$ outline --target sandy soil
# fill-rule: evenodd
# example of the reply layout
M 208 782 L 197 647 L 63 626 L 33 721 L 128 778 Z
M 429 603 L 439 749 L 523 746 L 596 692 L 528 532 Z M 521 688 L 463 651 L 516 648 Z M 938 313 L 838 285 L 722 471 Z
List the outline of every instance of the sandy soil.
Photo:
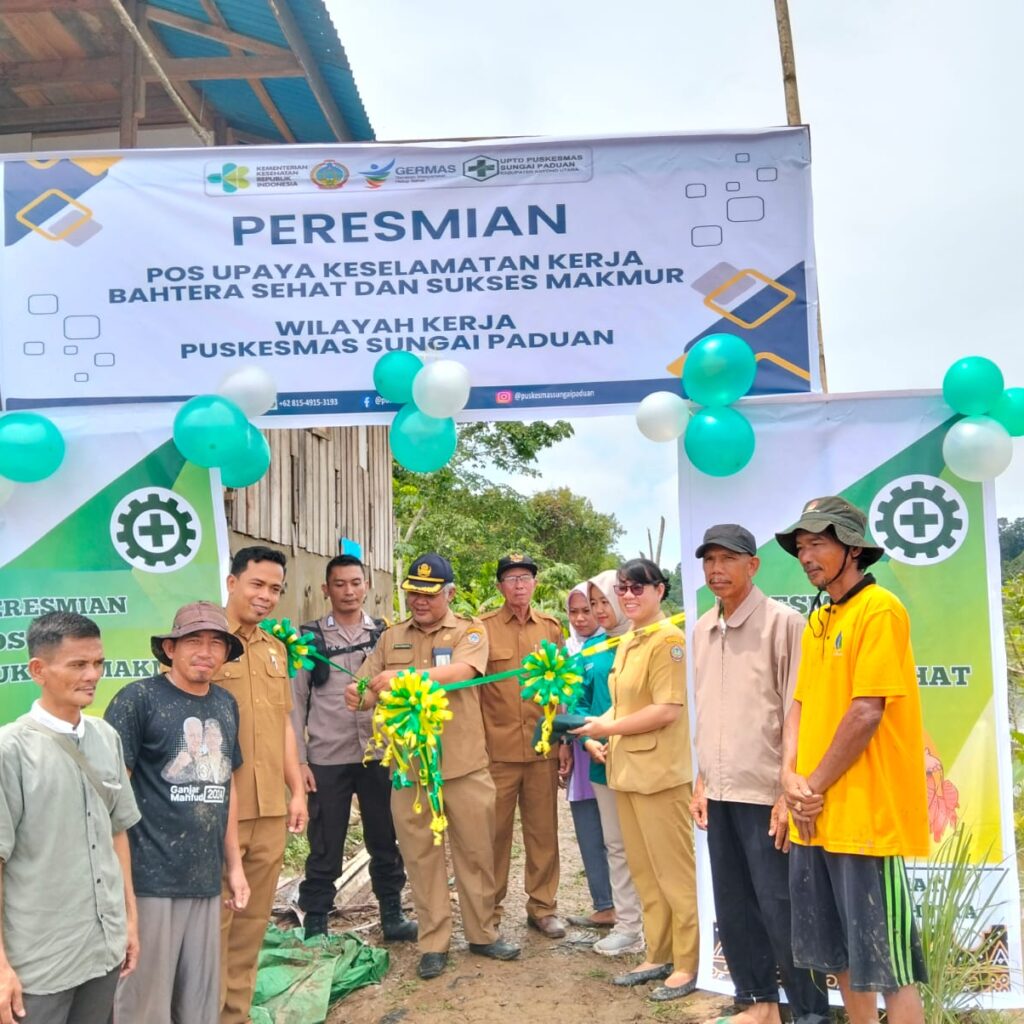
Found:
M 639 956 L 612 959 L 595 954 L 589 947 L 603 932 L 571 928 L 565 940 L 551 941 L 525 926 L 524 898 L 514 895 L 522 885 L 522 850 L 518 845 L 513 849 L 512 894 L 507 900 L 503 936 L 523 946 L 520 960 L 500 964 L 469 954 L 459 928 L 457 895 L 451 890 L 457 930 L 447 971 L 435 980 L 421 981 L 415 973 L 419 957 L 413 944 L 390 943 L 391 969 L 382 984 L 361 989 L 336 1005 L 328 1019 L 329 1024 L 477 1024 L 526 1021 L 598 1024 L 643 1021 L 702 1021 L 731 1011 L 732 1001 L 717 994 L 699 993 L 668 1004 L 653 1004 L 645 998 L 652 985 L 629 989 L 613 987 L 608 979 L 642 960 Z M 585 915 L 591 911 L 589 896 L 567 804 L 562 799 L 560 810 L 561 885 L 559 893 L 560 913 Z M 370 943 L 380 944 L 382 940 L 370 891 L 353 893 L 339 916 L 332 919 L 332 931 L 351 930 Z

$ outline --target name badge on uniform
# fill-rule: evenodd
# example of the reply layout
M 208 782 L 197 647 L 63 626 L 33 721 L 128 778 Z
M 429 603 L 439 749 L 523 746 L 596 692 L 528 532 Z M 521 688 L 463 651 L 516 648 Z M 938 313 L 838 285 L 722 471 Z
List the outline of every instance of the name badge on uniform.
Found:
M 410 650 L 414 647 L 412 643 L 396 643 L 392 646 L 394 650 Z
M 434 667 L 450 665 L 452 661 L 453 648 L 449 647 L 434 647 L 432 650 L 432 663 Z

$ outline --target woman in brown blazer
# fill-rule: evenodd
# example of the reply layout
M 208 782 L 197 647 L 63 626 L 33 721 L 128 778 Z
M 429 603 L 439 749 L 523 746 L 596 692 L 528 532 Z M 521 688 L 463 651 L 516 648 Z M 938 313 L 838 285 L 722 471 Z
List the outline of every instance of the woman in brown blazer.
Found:
M 608 783 L 614 789 L 630 872 L 642 902 L 647 950 L 644 964 L 613 979 L 613 984 L 631 986 L 657 980 L 664 983 L 652 991 L 649 997 L 656 1002 L 678 999 L 695 991 L 698 960 L 698 928 L 694 848 L 689 805 L 692 793 L 692 771 L 686 698 L 684 633 L 672 624 L 626 641 L 619 646 L 609 681 L 613 707 L 601 717 L 593 718 L 578 732 L 594 739 L 609 738 Z M 661 606 L 670 582 L 660 568 L 648 559 L 632 559 L 619 567 L 615 589 L 623 610 L 636 631 L 665 619 Z

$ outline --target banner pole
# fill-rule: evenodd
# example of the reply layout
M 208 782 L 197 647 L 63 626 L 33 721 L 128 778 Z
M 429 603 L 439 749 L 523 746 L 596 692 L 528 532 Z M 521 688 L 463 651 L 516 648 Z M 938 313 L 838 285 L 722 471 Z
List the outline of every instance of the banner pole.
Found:
M 781 62 L 787 120 L 787 125 L 794 126 L 802 124 L 800 109 L 795 57 L 788 6 L 788 0 L 774 0 Z M 828 392 L 826 366 L 822 333 L 820 299 L 817 310 L 817 325 L 819 352 L 819 374 L 822 391 Z

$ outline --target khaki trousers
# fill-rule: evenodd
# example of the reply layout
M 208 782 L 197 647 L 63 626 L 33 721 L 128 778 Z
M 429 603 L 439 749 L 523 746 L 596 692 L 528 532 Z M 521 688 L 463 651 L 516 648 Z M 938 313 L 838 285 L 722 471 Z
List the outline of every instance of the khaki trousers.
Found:
M 471 943 L 487 944 L 498 938 L 494 922 L 494 785 L 487 769 L 480 769 L 465 776 L 445 781 L 443 786 L 444 808 L 448 823 L 447 834 L 466 939 Z M 452 919 L 444 845 L 434 845 L 430 824 L 431 813 L 425 797 L 420 795 L 421 813 L 415 813 L 416 788 L 409 787 L 392 791 L 391 806 L 395 829 L 412 893 L 418 924 L 418 948 L 420 953 L 447 952 L 451 941 Z
M 234 912 L 221 907 L 221 931 L 220 1024 L 244 1024 L 248 1022 L 255 980 L 258 956 L 269 921 L 287 839 L 286 816 L 274 816 L 239 821 L 239 840 L 245 874 L 251 890 L 250 899 L 244 911 Z M 225 884 L 222 895 L 225 900 L 231 895 Z
M 604 836 L 612 895 L 616 918 L 615 930 L 622 933 L 639 934 L 642 930 L 641 902 L 629 870 L 616 801 L 616 793 L 605 785 L 591 782 L 598 806 L 602 830 Z
M 526 911 L 529 917 L 539 918 L 556 913 L 557 907 L 556 896 L 560 877 L 557 813 L 557 759 L 539 759 L 531 762 L 491 762 L 490 773 L 496 786 L 495 839 L 494 856 L 496 891 L 495 903 L 498 915 L 508 889 L 515 811 L 518 803 L 525 853 L 524 887 L 527 897 Z
M 697 972 L 699 942 L 694 843 L 689 807 L 693 787 L 688 783 L 668 790 L 648 795 L 630 792 L 615 791 L 618 812 L 630 871 L 641 900 L 648 961 L 659 964 L 672 963 L 675 970 Z

